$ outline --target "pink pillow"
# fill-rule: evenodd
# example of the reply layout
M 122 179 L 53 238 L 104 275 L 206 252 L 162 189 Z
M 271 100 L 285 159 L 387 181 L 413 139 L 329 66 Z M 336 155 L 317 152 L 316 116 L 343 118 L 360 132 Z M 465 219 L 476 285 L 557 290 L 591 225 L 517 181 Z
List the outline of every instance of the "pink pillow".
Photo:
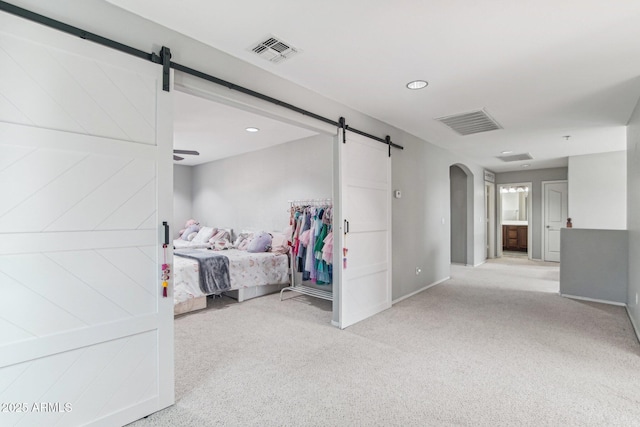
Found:
M 287 236 L 283 233 L 273 232 L 272 234 L 271 252 L 285 254 L 289 252 L 289 241 Z
M 222 229 L 217 229 L 217 232 L 209 239 L 209 243 L 211 244 L 215 244 L 215 242 L 221 240 L 225 239 L 229 240 L 229 234 L 226 230 Z

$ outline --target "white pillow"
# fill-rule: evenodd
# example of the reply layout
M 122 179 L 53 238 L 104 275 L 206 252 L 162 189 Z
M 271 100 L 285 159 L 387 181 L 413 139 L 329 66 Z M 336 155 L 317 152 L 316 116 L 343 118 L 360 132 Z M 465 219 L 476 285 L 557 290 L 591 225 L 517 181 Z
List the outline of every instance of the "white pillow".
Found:
M 192 241 L 194 243 L 207 243 L 209 240 L 213 235 L 215 231 L 214 228 L 210 227 L 202 227 Z

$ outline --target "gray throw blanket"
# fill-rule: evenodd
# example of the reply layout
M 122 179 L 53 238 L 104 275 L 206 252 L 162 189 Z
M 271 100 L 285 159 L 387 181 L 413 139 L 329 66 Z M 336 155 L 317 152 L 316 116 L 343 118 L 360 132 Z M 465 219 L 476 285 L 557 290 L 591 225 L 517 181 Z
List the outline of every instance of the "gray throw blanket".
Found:
M 217 293 L 231 289 L 229 271 L 229 261 L 227 257 L 218 253 L 208 251 L 204 251 L 192 249 L 185 249 L 178 251 L 174 251 L 174 255 L 197 260 L 199 265 L 199 272 L 200 280 L 199 286 L 203 293 L 208 294 Z

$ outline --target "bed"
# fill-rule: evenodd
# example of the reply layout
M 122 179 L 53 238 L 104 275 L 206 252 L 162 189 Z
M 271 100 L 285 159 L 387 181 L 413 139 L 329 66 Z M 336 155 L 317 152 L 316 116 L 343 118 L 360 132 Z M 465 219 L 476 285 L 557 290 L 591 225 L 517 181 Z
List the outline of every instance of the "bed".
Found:
M 208 253 L 226 257 L 228 261 L 228 280 L 230 288 L 223 293 L 241 302 L 256 297 L 276 292 L 289 285 L 290 281 L 288 255 L 270 252 L 252 253 L 243 250 L 231 249 L 220 251 L 213 251 L 205 249 L 189 250 L 192 254 L 196 252 Z M 211 294 L 218 294 L 222 292 L 204 292 L 201 288 L 199 265 L 197 260 L 177 255 L 182 251 L 176 250 L 174 254 L 174 314 L 181 314 L 206 307 L 206 295 Z

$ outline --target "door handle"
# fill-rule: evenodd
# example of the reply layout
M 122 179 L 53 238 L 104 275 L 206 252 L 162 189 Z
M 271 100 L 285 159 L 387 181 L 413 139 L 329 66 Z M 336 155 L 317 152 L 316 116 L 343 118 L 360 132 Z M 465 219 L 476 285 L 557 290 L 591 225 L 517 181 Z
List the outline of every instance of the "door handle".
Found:
M 164 245 L 165 247 L 169 245 L 169 238 L 170 234 L 169 227 L 168 223 L 165 221 L 163 221 L 162 224 L 164 228 Z

